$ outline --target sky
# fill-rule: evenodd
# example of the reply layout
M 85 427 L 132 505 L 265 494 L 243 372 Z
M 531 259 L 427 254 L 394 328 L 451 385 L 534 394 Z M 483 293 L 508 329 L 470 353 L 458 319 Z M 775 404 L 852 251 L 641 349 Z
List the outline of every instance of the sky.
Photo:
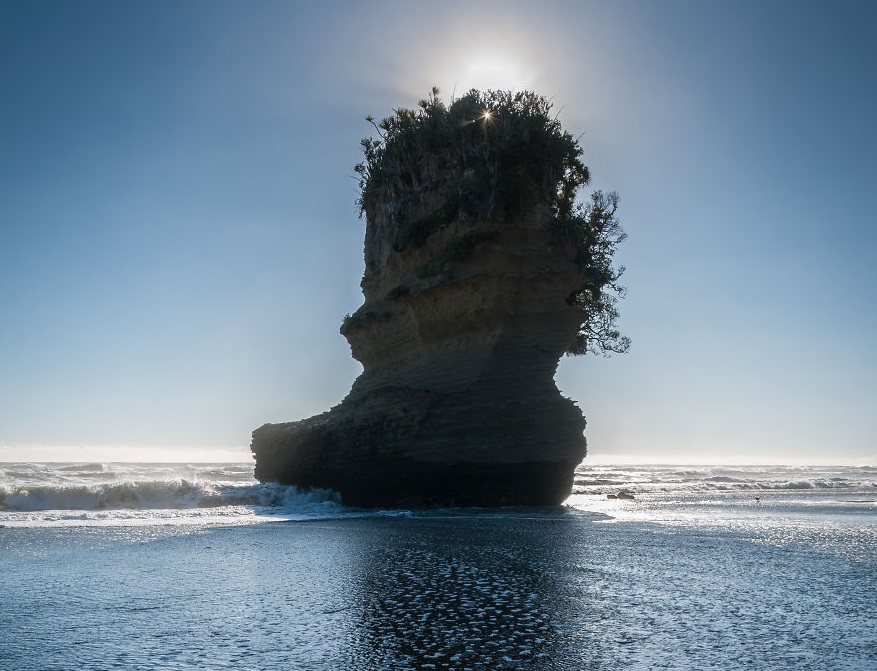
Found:
M 556 375 L 558 386 L 584 410 L 591 460 L 661 463 L 877 463 L 877 219 L 874 215 L 877 141 L 877 6 L 870 2 L 654 0 L 505 2 L 360 2 L 9 0 L 0 3 L 0 460 L 246 460 L 251 431 L 264 423 L 300 420 L 338 404 L 361 369 L 338 330 L 344 316 L 360 307 L 364 225 L 356 206 L 359 141 L 373 129 L 364 119 L 414 105 L 436 84 L 447 100 L 472 88 L 533 90 L 551 99 L 565 128 L 581 139 L 594 188 L 620 192 L 619 220 L 629 235 L 617 255 L 626 268 L 620 326 L 634 343 L 626 356 L 564 358 Z

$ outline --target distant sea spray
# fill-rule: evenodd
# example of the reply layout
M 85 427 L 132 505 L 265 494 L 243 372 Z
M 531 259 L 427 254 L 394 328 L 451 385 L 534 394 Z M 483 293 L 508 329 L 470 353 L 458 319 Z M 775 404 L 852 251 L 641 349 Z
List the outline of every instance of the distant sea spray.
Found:
M 337 493 L 324 490 L 305 491 L 293 486 L 258 483 L 253 476 L 253 463 L 174 464 L 90 463 L 0 463 L 0 526 L 21 527 L 80 525 L 211 524 L 237 524 L 267 521 L 324 519 L 365 515 L 408 515 L 404 510 L 365 511 L 343 506 Z M 660 502 L 697 497 L 734 497 L 745 502 L 790 495 L 823 502 L 826 496 L 864 511 L 863 504 L 877 500 L 877 467 L 593 465 L 586 463 L 577 468 L 572 496 L 566 503 L 566 510 L 597 511 L 615 516 L 631 510 L 605 509 L 598 502 L 623 490 L 635 496 L 634 505 L 639 515 Z
M 100 463 L 60 464 L 0 463 L 0 524 L 31 525 L 64 521 L 123 522 L 128 519 L 169 523 L 189 518 L 220 517 L 231 521 L 240 517 L 290 514 L 295 517 L 339 508 L 339 497 L 332 492 L 320 491 L 303 492 L 296 487 L 258 483 L 252 478 L 252 464 L 106 464 Z
M 593 494 L 614 493 L 619 487 L 634 488 L 640 493 L 682 493 L 782 491 L 808 490 L 859 491 L 873 491 L 877 496 L 877 466 L 685 466 L 663 465 L 598 465 L 577 468 L 574 484 L 574 494 Z

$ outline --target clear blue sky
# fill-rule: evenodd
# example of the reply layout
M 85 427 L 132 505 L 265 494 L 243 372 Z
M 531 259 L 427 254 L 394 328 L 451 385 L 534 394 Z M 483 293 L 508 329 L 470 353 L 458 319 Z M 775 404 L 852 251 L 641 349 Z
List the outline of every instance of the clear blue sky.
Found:
M 0 4 L 0 459 L 51 456 L 245 456 L 251 430 L 262 423 L 306 418 L 339 402 L 360 370 L 338 330 L 343 315 L 359 307 L 364 222 L 358 219 L 354 170 L 367 113 L 381 118 L 394 107 L 411 106 L 437 84 L 447 96 L 473 88 L 532 89 L 553 99 L 567 130 L 582 136 L 595 187 L 620 191 L 622 223 L 630 235 L 619 255 L 628 268 L 621 324 L 634 346 L 626 357 L 564 359 L 557 382 L 585 410 L 591 454 L 609 458 L 727 462 L 877 462 L 877 223 L 874 212 L 877 175 L 877 6 L 870 2 L 650 2 L 380 2 L 78 1 L 8 0 Z

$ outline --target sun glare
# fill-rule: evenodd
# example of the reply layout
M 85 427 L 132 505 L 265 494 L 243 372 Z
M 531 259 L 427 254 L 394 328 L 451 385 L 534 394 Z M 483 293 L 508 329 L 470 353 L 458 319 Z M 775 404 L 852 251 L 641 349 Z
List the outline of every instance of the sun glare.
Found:
M 455 77 L 463 90 L 467 90 L 472 87 L 484 90 L 488 89 L 505 90 L 522 90 L 531 85 L 533 77 L 531 72 L 515 57 L 498 50 L 493 50 L 489 52 L 469 55 L 462 64 L 462 68 L 455 73 Z

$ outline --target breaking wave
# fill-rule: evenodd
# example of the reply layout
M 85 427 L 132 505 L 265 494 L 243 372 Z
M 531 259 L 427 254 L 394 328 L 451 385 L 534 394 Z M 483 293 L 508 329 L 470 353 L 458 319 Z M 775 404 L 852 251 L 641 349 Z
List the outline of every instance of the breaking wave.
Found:
M 180 480 L 173 481 L 122 482 L 91 485 L 42 485 L 22 487 L 0 486 L 0 510 L 14 512 L 57 510 L 184 509 L 241 506 L 264 508 L 278 508 L 311 503 L 341 503 L 337 495 L 325 490 L 303 491 L 296 487 L 271 484 L 263 484 L 236 486 L 224 486 Z
M 305 490 L 292 486 L 258 482 L 253 478 L 253 463 L 233 464 L 153 464 L 91 463 L 70 464 L 0 463 L 0 526 L 49 526 L 73 524 L 161 524 L 248 523 L 264 520 L 301 520 L 335 517 L 345 513 L 338 494 L 327 490 Z
M 339 494 L 325 490 L 305 490 L 292 486 L 256 482 L 252 463 L 178 464 L 86 463 L 72 464 L 0 463 L 0 527 L 87 525 L 161 525 L 246 524 L 265 521 L 330 519 L 366 515 L 406 515 L 411 511 L 363 511 L 343 506 Z M 638 503 L 649 494 L 651 499 L 696 497 L 772 490 L 793 496 L 812 497 L 842 495 L 845 499 L 870 502 L 877 498 L 877 469 L 844 467 L 732 467 L 585 465 L 576 470 L 572 498 L 592 495 L 595 500 L 622 491 L 635 494 Z
M 593 494 L 616 492 L 619 488 L 635 488 L 639 493 L 656 492 L 681 492 L 702 493 L 706 492 L 795 491 L 811 490 L 818 491 L 853 491 L 877 489 L 877 471 L 871 467 L 827 468 L 802 466 L 788 467 L 710 467 L 658 466 L 596 466 L 582 465 L 575 471 L 574 492 Z

